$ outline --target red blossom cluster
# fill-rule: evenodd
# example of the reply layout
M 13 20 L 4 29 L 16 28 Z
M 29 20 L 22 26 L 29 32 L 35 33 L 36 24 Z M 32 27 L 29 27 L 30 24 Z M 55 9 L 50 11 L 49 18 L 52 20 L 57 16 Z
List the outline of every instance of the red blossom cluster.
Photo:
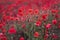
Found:
M 7 1 L 3 0 L 0 0 L 0 40 L 60 40 L 59 38 L 60 34 L 59 35 L 53 31 L 56 31 L 54 29 L 58 30 L 59 28 L 60 30 L 60 0 L 5 0 Z

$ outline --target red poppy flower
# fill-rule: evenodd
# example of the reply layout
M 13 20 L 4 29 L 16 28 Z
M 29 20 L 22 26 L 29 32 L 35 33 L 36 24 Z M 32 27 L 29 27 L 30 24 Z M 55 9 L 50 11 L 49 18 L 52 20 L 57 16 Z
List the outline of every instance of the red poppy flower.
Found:
M 48 36 L 48 34 L 45 34 L 44 36 L 44 40 L 47 40 Z
M 42 7 L 42 10 L 47 10 L 48 9 L 47 5 L 46 5 Z
M 10 19 L 10 16 L 7 16 L 7 21 L 11 20 Z
M 4 36 L 0 39 L 3 40 L 7 40 L 7 38 L 8 37 Z
M 38 14 L 39 12 L 38 8 L 37 10 L 36 8 L 34 11 L 34 14 Z
M 21 9 L 19 9 L 19 13 L 22 13 L 24 11 Z
M 56 20 L 52 20 L 53 25 L 54 24 L 57 24 L 57 20 L 55 19 Z
M 39 37 L 39 33 L 37 32 L 35 32 L 34 35 L 34 37 L 38 38 Z
M 4 34 L 2 33 L 0 33 L 0 38 L 2 38 Z
M 10 17 L 10 20 L 15 20 L 15 18 L 14 17 Z
M 23 16 L 25 14 L 22 13 L 18 13 L 19 16 Z
M 59 18 L 59 14 L 57 14 L 56 13 L 55 18 Z
M 14 17 L 16 21 L 17 19 L 19 21 L 20 20 L 19 17 Z
M 51 24 L 48 23 L 46 26 L 47 29 L 51 28 Z
M 28 12 L 28 13 L 33 14 L 33 9 L 29 9 Z
M 41 21 L 38 21 L 34 24 L 37 26 L 41 26 Z
M 23 13 L 24 11 L 25 6 L 23 4 L 20 8 L 19 6 L 18 13 Z
M 24 37 L 20 37 L 20 39 L 18 40 L 24 40 Z
M 52 13 L 58 13 L 58 10 L 56 10 L 52 9 Z
M 9 34 L 15 34 L 16 33 L 16 29 L 13 27 L 11 27 L 8 31 Z
M 52 38 L 57 39 L 58 37 L 55 33 L 54 35 L 53 33 Z
M 3 40 L 7 40 L 7 37 L 2 33 L 0 33 L 0 39 Z
M 42 19 L 45 20 L 47 19 L 48 14 L 42 14 Z

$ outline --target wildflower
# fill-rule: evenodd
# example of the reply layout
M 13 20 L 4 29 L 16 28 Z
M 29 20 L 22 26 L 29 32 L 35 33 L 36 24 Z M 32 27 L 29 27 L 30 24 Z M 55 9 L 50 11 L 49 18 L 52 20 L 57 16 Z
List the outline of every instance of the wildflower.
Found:
M 58 37 L 55 33 L 54 35 L 53 33 L 52 38 L 57 39 Z
M 57 24 L 57 20 L 55 19 L 56 20 L 52 20 L 53 25 L 54 24 Z
M 24 11 L 21 9 L 19 9 L 19 13 L 22 13 Z
M 29 9 L 28 12 L 31 14 L 33 14 L 33 9 Z
M 34 35 L 34 37 L 38 38 L 39 37 L 39 33 L 37 32 L 35 32 Z
M 42 17 L 43 20 L 46 20 L 48 15 L 49 14 L 43 14 Z
M 14 17 L 10 17 L 10 20 L 15 20 L 15 18 Z
M 52 13 L 58 13 L 58 10 L 56 10 L 52 9 Z
M 44 36 L 44 40 L 46 40 L 48 38 L 48 34 L 45 34 Z
M 48 23 L 46 26 L 47 29 L 51 28 L 51 24 Z
M 55 18 L 59 18 L 59 14 L 57 14 L 56 13 Z
M 24 40 L 24 37 L 20 37 L 20 39 L 18 40 Z
M 36 21 L 35 25 L 37 26 L 41 26 L 41 21 Z
M 9 34 L 15 34 L 16 33 L 16 29 L 13 27 L 11 27 L 8 31 Z
M 7 37 L 2 33 L 0 33 L 0 39 L 3 40 L 7 40 Z
M 37 9 L 35 9 L 34 13 L 37 14 L 39 13 L 39 10 Z
M 0 39 L 3 40 L 7 40 L 7 38 L 8 37 L 4 36 Z

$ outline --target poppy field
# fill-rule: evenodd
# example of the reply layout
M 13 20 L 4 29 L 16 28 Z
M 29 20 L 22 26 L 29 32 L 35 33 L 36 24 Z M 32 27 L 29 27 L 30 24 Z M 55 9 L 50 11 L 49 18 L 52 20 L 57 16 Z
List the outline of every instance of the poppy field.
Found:
M 60 0 L 0 0 L 0 40 L 60 40 Z

